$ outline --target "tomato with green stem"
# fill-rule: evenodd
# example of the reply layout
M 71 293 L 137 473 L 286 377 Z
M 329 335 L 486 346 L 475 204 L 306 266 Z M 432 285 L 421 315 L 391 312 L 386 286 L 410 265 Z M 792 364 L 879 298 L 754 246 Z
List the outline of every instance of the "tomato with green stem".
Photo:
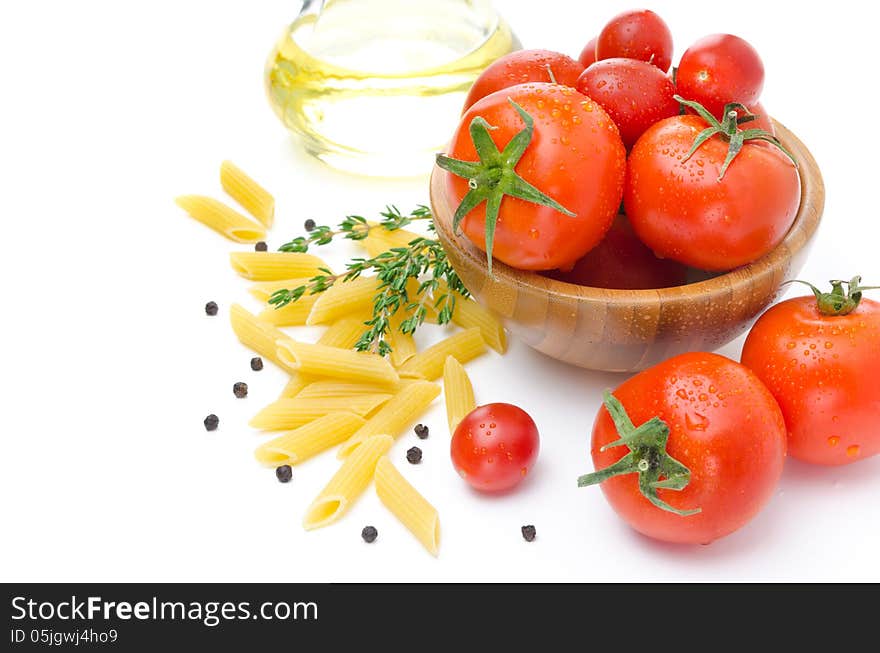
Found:
M 591 453 L 596 471 L 577 480 L 580 487 L 599 484 L 613 509 L 634 529 L 655 539 L 676 543 L 707 544 L 739 529 L 752 519 L 771 498 L 782 472 L 786 449 L 785 424 L 778 403 L 757 376 L 744 366 L 717 354 L 697 352 L 679 355 L 634 376 L 608 394 L 593 426 Z
M 880 385 L 876 382 L 880 371 L 880 302 L 862 298 L 862 292 L 877 288 L 860 286 L 860 276 L 848 281 L 832 281 L 832 292 L 823 292 L 809 283 L 814 295 L 793 298 L 775 305 L 762 315 L 752 328 L 743 347 L 741 362 L 753 370 L 764 382 L 780 404 L 788 430 L 788 448 L 792 456 L 806 462 L 823 465 L 846 465 L 880 453 Z
M 628 162 L 627 185 L 624 198 L 625 211 L 639 237 L 658 255 L 703 270 L 726 271 L 757 260 L 779 244 L 794 221 L 800 204 L 800 180 L 794 156 L 769 132 L 738 124 L 738 112 L 746 108 L 732 103 L 727 106 L 724 120 L 719 122 L 699 104 L 677 96 L 677 100 L 698 114 L 672 117 L 658 123 L 647 130 L 633 147 Z
M 596 245 L 606 233 L 619 209 L 626 172 L 626 152 L 616 126 L 599 104 L 573 89 L 556 84 L 530 83 L 495 92 L 476 103 L 465 113 L 451 141 L 448 154 L 438 155 L 437 166 L 448 172 L 447 192 L 456 208 L 452 226 L 461 231 L 479 248 L 486 252 L 491 275 L 493 257 L 515 268 L 527 270 L 549 270 L 569 267 Z
M 541 82 L 558 83 L 565 86 L 574 87 L 578 78 L 586 66 L 564 54 L 544 49 L 517 50 L 501 57 L 488 66 L 479 76 L 472 85 L 464 103 L 463 112 L 479 100 L 496 91 L 529 82 Z
M 655 12 L 648 10 L 633 10 L 618 14 L 607 23 L 598 36 L 596 48 L 596 60 L 602 60 L 612 58 L 627 58 L 641 60 L 652 64 L 665 73 L 669 70 L 672 61 L 673 43 L 671 32 L 665 22 Z

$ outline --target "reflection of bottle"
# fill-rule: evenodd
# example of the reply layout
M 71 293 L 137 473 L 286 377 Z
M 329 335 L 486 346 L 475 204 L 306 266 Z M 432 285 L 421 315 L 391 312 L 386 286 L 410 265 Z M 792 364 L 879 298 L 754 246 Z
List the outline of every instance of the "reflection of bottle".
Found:
M 507 25 L 494 11 L 487 0 L 305 0 L 301 14 L 287 30 L 268 59 L 265 82 L 271 104 L 285 125 L 302 136 L 305 147 L 323 161 L 342 169 L 375 176 L 409 176 L 429 173 L 435 153 L 442 150 L 455 128 L 467 90 L 482 70 L 498 57 L 520 47 Z

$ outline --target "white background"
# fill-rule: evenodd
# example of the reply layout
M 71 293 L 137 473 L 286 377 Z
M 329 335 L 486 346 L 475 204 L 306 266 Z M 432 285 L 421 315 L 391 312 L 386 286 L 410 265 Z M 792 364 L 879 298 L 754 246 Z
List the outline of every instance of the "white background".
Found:
M 588 437 L 601 392 L 623 378 L 568 368 L 515 343 L 505 358 L 493 353 L 468 366 L 480 400 L 517 402 L 534 416 L 542 432 L 542 451 L 535 472 L 515 494 L 492 498 L 471 492 L 452 470 L 441 400 L 424 420 L 433 428 L 420 467 L 402 461 L 415 436 L 401 438 L 391 454 L 409 479 L 439 508 L 443 529 L 440 558 L 435 560 L 381 507 L 372 490 L 337 525 L 307 534 L 299 526 L 305 509 L 337 464 L 331 454 L 294 468 L 294 481 L 284 486 L 251 459 L 260 437 L 245 425 L 249 417 L 278 394 L 285 377 L 271 366 L 255 374 L 228 326 L 227 309 L 236 300 L 257 308 L 226 263 L 231 244 L 185 217 L 172 202 L 181 193 L 220 194 L 216 168 L 225 157 L 238 162 L 278 196 L 277 224 L 269 238 L 271 248 L 300 233 L 305 217 L 328 223 L 352 212 L 373 214 L 389 201 L 406 208 L 427 200 L 425 181 L 375 181 L 337 174 L 303 155 L 272 114 L 261 87 L 264 58 L 299 4 L 291 1 L 81 2 L 3 3 L 0 12 L 0 208 L 0 280 L 3 292 L 0 391 L 0 506 L 0 580 L 473 581 L 553 580 L 614 581 L 880 580 L 880 458 L 829 470 L 789 461 L 777 495 L 752 524 L 707 548 L 667 546 L 639 537 L 615 517 L 597 488 L 576 489 L 575 477 L 589 470 Z M 825 220 L 802 277 L 820 281 L 859 273 L 880 283 L 876 233 L 877 151 L 876 23 L 865 3 L 797 4 L 741 0 L 736 7 L 656 0 L 651 4 L 673 28 L 677 58 L 691 40 L 719 30 L 741 34 L 760 50 L 768 72 L 763 104 L 808 143 L 823 169 L 828 190 Z M 625 2 L 535 2 L 496 1 L 526 46 L 558 49 L 574 55 Z M 379 541 L 368 547 L 358 534 L 368 522 L 379 528 Z M 250 397 L 236 401 L 230 388 L 237 379 L 250 383 Z M 525 544 L 518 530 L 526 522 L 537 525 L 538 541 Z M 201 420 L 212 411 L 221 417 L 220 430 L 207 434 Z M 222 306 L 218 318 L 205 318 L 202 306 L 212 298 Z M 741 341 L 721 351 L 737 358 Z M 335 262 L 353 252 L 342 247 Z

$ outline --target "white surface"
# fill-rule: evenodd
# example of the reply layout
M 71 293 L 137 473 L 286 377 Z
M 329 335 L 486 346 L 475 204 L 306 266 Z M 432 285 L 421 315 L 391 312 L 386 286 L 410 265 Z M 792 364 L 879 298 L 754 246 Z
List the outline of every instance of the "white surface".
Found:
M 406 208 L 427 199 L 426 183 L 364 180 L 335 173 L 302 155 L 269 110 L 260 79 L 265 55 L 298 4 L 289 0 L 254 3 L 204 0 L 174 3 L 62 2 L 3 3 L 0 12 L 0 56 L 3 84 L 0 112 L 3 230 L 0 270 L 3 291 L 0 484 L 4 534 L 0 541 L 0 580 L 142 580 L 415 581 L 878 580 L 880 458 L 833 470 L 789 462 L 777 496 L 747 528 L 708 547 L 682 548 L 654 543 L 633 533 L 611 512 L 598 488 L 576 489 L 575 478 L 589 469 L 588 436 L 602 390 L 623 379 L 566 367 L 514 343 L 505 359 L 493 353 L 469 366 L 480 402 L 509 401 L 527 408 L 542 430 L 542 451 L 534 474 L 516 493 L 492 499 L 469 491 L 450 467 L 442 399 L 425 419 L 433 433 L 425 443 L 404 435 L 392 452 L 403 473 L 439 508 L 443 531 L 440 559 L 434 559 L 381 507 L 371 488 L 343 521 L 315 533 L 302 532 L 301 515 L 337 464 L 331 454 L 295 468 L 293 482 L 284 486 L 251 459 L 260 437 L 245 425 L 250 415 L 277 395 L 285 376 L 271 366 L 255 374 L 226 322 L 229 304 L 238 301 L 257 308 L 225 261 L 232 245 L 184 216 L 171 201 L 179 193 L 220 194 L 217 171 L 221 159 L 232 158 L 278 196 L 278 219 L 268 241 L 273 248 L 300 232 L 305 217 L 328 223 L 350 212 L 374 213 L 389 201 Z M 877 102 L 875 23 L 864 3 L 800 4 L 794 17 L 788 3 L 740 2 L 736 11 L 660 0 L 650 3 L 674 29 L 677 57 L 692 39 L 716 31 L 739 33 L 759 48 L 768 70 L 764 104 L 807 142 L 824 170 L 828 191 L 825 221 L 802 277 L 820 281 L 859 273 L 878 283 L 876 183 L 878 131 L 868 128 Z M 497 0 L 526 46 L 576 52 L 624 2 L 579 3 L 545 0 L 537 13 L 533 2 Z M 418 442 L 425 460 L 418 468 L 404 462 L 405 449 Z M 378 542 L 365 546 L 358 534 L 366 523 L 379 528 Z M 538 541 L 525 544 L 518 530 L 526 522 L 537 525 Z M 230 387 L 240 379 L 251 385 L 247 400 L 235 400 Z M 219 431 L 206 433 L 201 420 L 212 411 L 222 419 Z M 201 308 L 208 299 L 220 303 L 221 315 L 208 319 Z M 722 351 L 736 358 L 740 341 Z M 336 262 L 352 251 L 339 248 Z

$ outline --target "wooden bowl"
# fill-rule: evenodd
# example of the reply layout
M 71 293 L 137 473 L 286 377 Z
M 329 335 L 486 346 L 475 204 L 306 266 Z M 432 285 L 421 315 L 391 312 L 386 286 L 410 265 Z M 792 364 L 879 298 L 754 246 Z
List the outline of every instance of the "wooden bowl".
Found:
M 776 299 L 781 284 L 796 275 L 802 266 L 823 214 L 825 192 L 821 173 L 810 151 L 787 128 L 775 122 L 778 138 L 793 152 L 799 163 L 802 191 L 801 203 L 795 221 L 783 241 L 774 250 L 753 263 L 709 279 L 677 287 L 649 290 L 618 290 L 579 286 L 513 268 L 498 261 L 493 262 L 494 279 L 489 278 L 485 254 L 470 243 L 465 236 L 452 233 L 453 209 L 445 193 L 446 173 L 435 167 L 431 180 L 430 195 L 438 236 L 455 270 L 476 299 L 500 316 L 510 331 L 536 350 L 561 361 L 589 369 L 619 372 L 639 371 L 685 351 L 716 350 L 744 332 L 755 318 Z

